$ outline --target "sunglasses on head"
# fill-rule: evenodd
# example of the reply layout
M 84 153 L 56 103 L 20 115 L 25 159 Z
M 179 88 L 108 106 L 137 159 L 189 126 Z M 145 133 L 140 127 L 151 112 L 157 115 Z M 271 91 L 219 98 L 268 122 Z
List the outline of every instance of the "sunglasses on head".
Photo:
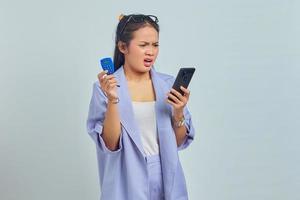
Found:
M 122 34 L 127 24 L 132 21 L 135 23 L 148 22 L 157 24 L 158 22 L 158 18 L 156 16 L 152 15 L 144 15 L 138 14 L 140 15 L 129 15 L 127 16 L 128 18 L 124 24 L 119 34 L 119 35 L 123 35 Z

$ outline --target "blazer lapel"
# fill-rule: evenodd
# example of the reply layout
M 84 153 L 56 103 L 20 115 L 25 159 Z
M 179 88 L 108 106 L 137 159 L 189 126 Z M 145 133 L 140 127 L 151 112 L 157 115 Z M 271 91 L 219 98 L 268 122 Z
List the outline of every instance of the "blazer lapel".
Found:
M 170 199 L 174 182 L 174 178 L 175 172 L 177 168 L 178 160 L 177 146 L 176 139 L 173 134 L 171 121 L 170 117 L 172 113 L 172 109 L 170 105 L 165 102 L 167 93 L 170 89 L 166 83 L 154 69 L 152 68 L 150 72 L 155 93 L 156 97 L 155 109 L 156 113 L 156 122 L 159 141 L 161 162 L 162 163 L 163 181 L 166 199 Z M 120 101 L 118 105 L 120 116 L 121 123 L 143 156 L 144 157 L 146 156 L 144 152 L 139 131 L 136 121 L 134 117 L 133 109 L 131 99 L 129 93 L 126 77 L 125 76 L 123 67 L 120 67 L 114 74 L 120 85 L 118 89 L 118 93 Z
M 129 135 L 139 150 L 141 154 L 145 157 L 145 153 L 144 152 L 140 135 L 138 127 L 135 120 L 133 110 L 132 103 L 128 88 L 127 81 L 125 76 L 123 67 L 120 67 L 114 74 L 120 86 L 118 89 L 118 96 L 120 100 L 120 101 L 118 105 L 120 117 L 121 124 L 126 130 Z
M 170 89 L 166 83 L 154 69 L 151 69 L 151 75 L 154 88 L 156 95 L 156 105 L 155 110 L 156 108 L 157 130 L 159 139 L 160 153 L 162 165 L 163 178 L 164 182 L 164 187 L 166 199 L 169 199 L 172 191 L 174 179 L 175 172 L 177 167 L 178 159 L 177 146 L 176 139 L 173 134 L 171 121 L 170 116 L 172 116 L 172 109 L 170 105 L 166 103 L 167 94 Z

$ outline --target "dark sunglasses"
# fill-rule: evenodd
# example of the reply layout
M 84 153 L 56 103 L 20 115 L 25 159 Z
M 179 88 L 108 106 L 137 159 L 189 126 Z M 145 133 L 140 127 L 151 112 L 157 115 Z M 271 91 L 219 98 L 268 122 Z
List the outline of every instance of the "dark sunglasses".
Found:
M 124 24 L 119 34 L 121 36 L 127 24 L 131 21 L 133 21 L 135 23 L 139 23 L 147 21 L 148 22 L 157 24 L 159 20 L 158 19 L 156 16 L 152 15 L 131 15 L 127 16 L 128 18 Z

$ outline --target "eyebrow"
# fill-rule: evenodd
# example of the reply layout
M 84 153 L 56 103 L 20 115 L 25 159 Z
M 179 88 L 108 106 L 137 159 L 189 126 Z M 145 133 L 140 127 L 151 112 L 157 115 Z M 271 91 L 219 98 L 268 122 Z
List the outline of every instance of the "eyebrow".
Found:
M 151 44 L 149 42 L 143 41 L 138 41 L 142 43 Z M 160 42 L 156 41 L 158 42 L 153 42 L 153 44 L 158 44 Z

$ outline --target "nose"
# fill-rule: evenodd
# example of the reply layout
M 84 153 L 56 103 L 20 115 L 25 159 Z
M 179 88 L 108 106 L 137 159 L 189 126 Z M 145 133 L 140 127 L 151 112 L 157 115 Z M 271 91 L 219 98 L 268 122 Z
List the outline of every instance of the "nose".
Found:
M 148 48 L 147 47 L 146 54 L 147 55 L 154 55 L 154 51 L 152 47 Z

